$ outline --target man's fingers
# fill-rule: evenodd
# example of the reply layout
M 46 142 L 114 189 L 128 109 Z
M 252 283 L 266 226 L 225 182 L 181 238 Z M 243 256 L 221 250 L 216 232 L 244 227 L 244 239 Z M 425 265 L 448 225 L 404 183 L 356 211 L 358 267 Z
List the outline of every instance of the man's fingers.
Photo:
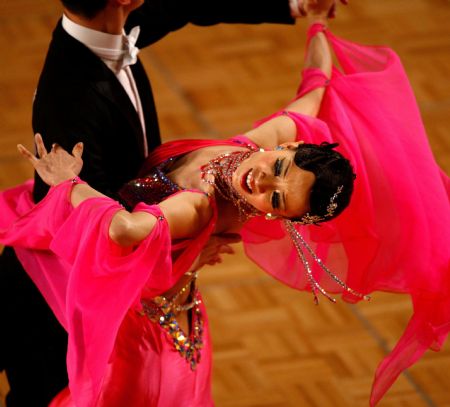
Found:
M 19 144 L 18 143 L 17 148 L 20 154 L 26 158 L 34 165 L 38 160 L 34 155 L 21 144 Z
M 79 158 L 81 158 L 83 153 L 84 146 L 82 142 L 78 142 L 73 148 L 72 153 L 73 156 Z
M 233 248 L 231 246 L 227 245 L 221 245 L 219 249 L 218 253 L 227 254 L 234 254 L 235 252 Z
M 47 155 L 47 151 L 43 142 L 42 137 L 38 132 L 35 136 L 35 140 L 38 156 L 41 158 Z

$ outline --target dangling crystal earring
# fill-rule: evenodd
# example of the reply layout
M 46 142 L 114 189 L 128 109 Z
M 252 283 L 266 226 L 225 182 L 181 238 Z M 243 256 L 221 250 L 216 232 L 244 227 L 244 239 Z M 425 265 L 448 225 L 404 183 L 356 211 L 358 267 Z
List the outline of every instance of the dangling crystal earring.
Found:
M 284 220 L 284 224 L 300 259 L 303 264 L 310 287 L 314 297 L 314 301 L 317 305 L 319 303 L 318 292 L 333 302 L 337 301 L 322 287 L 314 277 L 310 263 L 305 255 L 308 253 L 312 260 L 314 262 L 333 280 L 344 290 L 357 298 L 369 301 L 371 296 L 355 291 L 336 275 L 331 272 L 328 268 L 316 254 L 306 241 L 301 234 L 295 227 L 295 223 L 287 219 Z

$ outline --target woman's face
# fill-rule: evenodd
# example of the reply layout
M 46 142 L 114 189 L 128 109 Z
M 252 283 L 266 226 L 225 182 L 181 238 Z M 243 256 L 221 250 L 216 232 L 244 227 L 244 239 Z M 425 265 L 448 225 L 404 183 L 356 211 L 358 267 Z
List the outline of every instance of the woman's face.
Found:
M 233 188 L 255 208 L 264 213 L 269 213 L 287 218 L 300 217 L 309 211 L 309 197 L 316 177 L 312 172 L 301 169 L 294 163 L 295 150 L 287 149 L 282 150 L 258 152 L 251 155 L 248 159 L 244 160 L 234 173 L 232 179 Z

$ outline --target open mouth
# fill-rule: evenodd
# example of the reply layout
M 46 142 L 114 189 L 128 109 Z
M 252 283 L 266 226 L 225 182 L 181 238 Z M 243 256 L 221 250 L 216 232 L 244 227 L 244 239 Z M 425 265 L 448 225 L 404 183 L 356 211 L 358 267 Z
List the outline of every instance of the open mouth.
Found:
M 253 178 L 252 174 L 253 170 L 251 169 L 241 177 L 241 185 L 244 190 L 245 191 L 250 194 L 253 192 L 253 186 L 252 188 L 253 182 Z

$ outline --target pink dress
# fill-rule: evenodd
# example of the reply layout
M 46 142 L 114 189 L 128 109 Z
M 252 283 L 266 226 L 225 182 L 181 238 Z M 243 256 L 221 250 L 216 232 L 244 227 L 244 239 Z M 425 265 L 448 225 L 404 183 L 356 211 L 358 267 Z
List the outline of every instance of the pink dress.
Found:
M 195 239 L 185 242 L 183 251 L 177 247 L 177 260 L 172 264 L 172 245 L 167 223 L 158 207 L 139 204 L 135 210 L 146 211 L 159 218 L 153 232 L 134 250 L 124 249 L 109 240 L 108 228 L 112 215 L 123 207 L 109 198 L 88 199 L 74 210 L 67 198 L 73 183 L 66 182 L 51 189 L 46 198 L 35 206 L 31 201 L 32 181 L 0 194 L 0 205 L 5 214 L 1 221 L 1 241 L 14 247 L 20 260 L 69 334 L 67 361 L 71 392 L 64 391 L 53 400 L 51 407 L 90 406 L 116 407 L 129 405 L 136 406 L 213 406 L 210 385 L 211 365 L 211 353 L 208 323 L 204 306 L 200 305 L 203 326 L 201 358 L 195 369 L 175 349 L 170 335 L 157 324 L 142 315 L 141 300 L 152 298 L 171 288 L 189 268 L 214 229 L 216 218 L 214 201 L 210 202 L 215 212 L 209 224 Z
M 320 227 L 298 227 L 302 234 L 330 268 L 354 289 L 364 293 L 380 290 L 411 294 L 415 312 L 395 348 L 377 369 L 370 405 L 375 405 L 401 372 L 419 359 L 428 348 L 439 350 L 450 329 L 450 226 L 449 179 L 440 171 L 431 153 L 413 94 L 398 56 L 390 48 L 362 46 L 339 39 L 325 31 L 339 62 L 340 68 L 334 67 L 330 81 L 317 69 L 306 70 L 297 97 L 318 86 L 327 86 L 326 92 L 318 119 L 287 112 L 297 126 L 298 139 L 316 143 L 327 141 L 340 143 L 339 150 L 351 160 L 357 174 L 354 196 L 348 209 L 336 219 Z M 67 199 L 70 184 L 66 183 L 52 189 L 45 200 L 33 207 L 30 196 L 31 182 L 1 194 L 0 242 L 16 247 L 19 258 L 69 334 L 68 367 L 72 400 L 76 406 L 150 405 L 155 406 L 207 406 L 212 404 L 210 393 L 210 346 L 206 320 L 202 360 L 195 371 L 191 371 L 185 361 L 176 353 L 159 327 L 139 315 L 140 299 L 157 295 L 171 287 L 187 269 L 214 228 L 215 218 L 201 235 L 189 243 L 188 250 L 172 265 L 170 239 L 166 222 L 161 218 L 156 227 L 134 252 L 128 252 L 110 242 L 106 233 L 111 217 L 121 206 L 108 199 L 89 199 L 73 211 Z M 310 290 L 305 273 L 281 222 L 254 218 L 244 225 L 242 233 L 247 254 L 266 271 L 287 285 L 300 290 Z M 169 143 L 156 150 L 149 158 L 147 169 L 169 158 L 209 145 L 248 142 L 242 136 L 229 141 L 184 141 Z M 331 292 L 341 292 L 340 288 L 318 268 L 313 270 L 321 285 Z M 140 204 L 138 208 L 160 216 L 159 207 Z M 72 405 L 65 394 L 54 402 L 59 406 Z M 353 302 L 358 300 L 351 295 L 343 292 L 343 299 Z M 316 25 L 309 32 L 310 36 L 322 27 Z

